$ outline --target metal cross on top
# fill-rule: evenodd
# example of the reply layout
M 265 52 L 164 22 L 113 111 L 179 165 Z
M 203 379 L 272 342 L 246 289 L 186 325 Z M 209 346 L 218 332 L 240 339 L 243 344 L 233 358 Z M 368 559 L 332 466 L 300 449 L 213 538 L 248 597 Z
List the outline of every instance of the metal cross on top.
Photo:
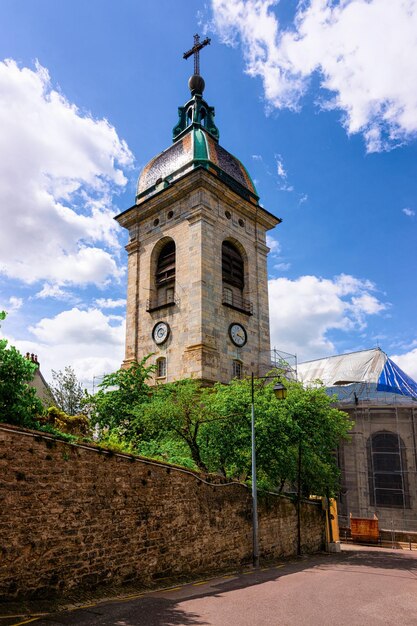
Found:
M 183 58 L 188 59 L 192 55 L 194 55 L 194 74 L 199 76 L 200 72 L 199 55 L 201 49 L 207 45 L 211 44 L 211 39 L 207 37 L 207 38 L 200 42 L 200 38 L 198 34 L 194 34 L 194 46 L 188 51 L 183 54 Z

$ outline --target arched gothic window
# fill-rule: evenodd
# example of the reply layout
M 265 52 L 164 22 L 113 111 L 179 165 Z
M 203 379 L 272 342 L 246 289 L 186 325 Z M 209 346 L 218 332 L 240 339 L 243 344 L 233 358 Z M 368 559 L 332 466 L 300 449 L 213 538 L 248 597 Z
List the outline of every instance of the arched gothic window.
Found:
M 378 507 L 409 507 L 408 488 L 406 470 L 406 456 L 404 443 L 398 434 L 386 431 L 372 434 L 367 443 L 368 459 L 368 469 L 371 505 Z

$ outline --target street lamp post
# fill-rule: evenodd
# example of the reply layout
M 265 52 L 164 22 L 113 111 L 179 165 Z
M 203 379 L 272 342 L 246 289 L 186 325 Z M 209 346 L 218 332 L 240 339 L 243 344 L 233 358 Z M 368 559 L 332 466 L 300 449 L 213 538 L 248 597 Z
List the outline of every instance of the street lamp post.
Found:
M 252 499 L 253 553 L 253 564 L 255 568 L 259 567 L 259 533 L 258 512 L 257 489 L 256 451 L 255 426 L 255 411 L 254 388 L 254 375 L 252 371 L 251 380 L 251 455 L 252 477 Z M 274 386 L 274 390 L 275 396 L 279 399 L 285 398 L 286 392 L 285 386 L 281 383 L 276 383 Z M 276 380 L 277 376 L 266 376 L 261 378 L 261 380 L 274 379 Z
M 258 518 L 257 495 L 257 485 L 256 462 L 255 428 L 255 415 L 254 392 L 254 375 L 252 372 L 251 381 L 251 449 L 252 471 L 252 504 L 253 526 L 253 563 L 254 567 L 259 567 L 259 537 Z
M 301 433 L 299 434 L 298 449 L 298 460 L 297 493 L 297 555 L 300 556 L 301 554 L 301 477 L 302 455 L 302 442 Z

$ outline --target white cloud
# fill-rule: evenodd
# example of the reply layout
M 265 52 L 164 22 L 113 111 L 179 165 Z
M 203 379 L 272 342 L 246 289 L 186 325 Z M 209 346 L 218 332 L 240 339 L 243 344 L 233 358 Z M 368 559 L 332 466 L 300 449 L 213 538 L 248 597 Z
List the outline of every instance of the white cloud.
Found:
M 126 299 L 117 299 L 117 300 L 109 298 L 105 299 L 106 298 L 100 298 L 95 301 L 97 306 L 100 308 L 114 308 L 125 307 L 126 305 Z
M 411 209 L 407 208 L 403 208 L 402 211 L 406 216 L 410 217 L 414 217 L 415 215 L 415 211 Z
M 34 338 L 33 340 L 19 340 L 9 337 L 11 343 L 17 347 L 22 353 L 32 352 L 37 354 L 40 362 L 43 375 L 49 380 L 51 379 L 50 369 L 61 370 L 67 365 L 72 365 L 79 379 L 85 384 L 91 386 L 94 377 L 114 371 L 120 367 L 124 356 L 125 330 L 124 318 L 117 316 L 106 316 L 96 308 L 91 308 L 85 311 L 75 307 L 69 310 L 64 311 L 51 318 L 44 318 L 29 329 Z
M 370 281 L 356 278 L 349 275 L 341 275 L 330 280 L 314 276 L 303 276 L 293 281 L 283 277 L 269 280 L 270 315 L 271 331 L 271 346 L 288 352 L 297 354 L 300 361 L 322 357 L 333 353 L 337 350 L 327 334 L 332 330 L 347 331 L 360 331 L 366 328 L 367 316 L 379 314 L 387 309 L 388 305 L 378 300 L 371 292 L 376 288 Z
M 120 337 L 118 328 L 114 328 L 109 325 L 108 320 L 102 312 L 94 308 L 84 311 L 74 307 L 73 309 L 61 312 L 52 318 L 44 318 L 28 329 L 42 342 L 50 345 L 58 342 L 62 346 L 76 342 L 87 346 L 91 343 L 102 342 L 104 339 L 110 346 L 119 343 Z
M 417 382 L 417 347 L 408 352 L 401 355 L 392 355 L 390 358 L 407 374 Z
M 321 80 L 320 105 L 323 109 L 340 109 L 343 113 L 343 123 L 348 133 L 363 133 L 368 152 L 384 150 L 417 136 L 417 93 L 415 86 L 417 79 L 417 0 L 345 0 L 338 2 L 331 0 L 306 0 L 299 2 L 292 27 L 283 31 L 273 7 L 279 5 L 278 0 L 212 0 L 213 24 L 222 40 L 231 46 L 241 43 L 248 75 L 262 78 L 265 98 L 269 107 L 299 109 L 313 73 L 317 73 Z
M 60 93 L 52 88 L 48 71 L 37 64 L 36 69 L 20 68 L 12 59 L 0 63 L 0 215 L 2 226 L 0 233 L 0 272 L 28 283 L 44 280 L 49 284 L 39 292 L 38 297 L 56 297 L 60 295 L 59 289 L 53 296 L 53 286 L 96 284 L 105 286 L 112 277 L 118 278 L 121 274 L 116 262 L 119 249 L 116 224 L 113 219 L 112 196 L 127 183 L 122 168 L 130 167 L 133 158 L 125 142 L 120 140 L 114 128 L 105 120 L 95 120 L 90 115 L 82 113 Z
M 275 239 L 272 235 L 268 234 L 266 234 L 266 244 L 269 248 L 270 249 L 270 253 L 275 256 L 276 255 L 280 254 L 281 250 L 281 246 L 278 240 Z
M 23 303 L 23 299 L 15 296 L 11 296 L 5 301 L 0 301 L 0 311 L 5 311 L 9 315 L 17 311 L 22 307 Z
M 275 155 L 276 167 L 276 172 L 279 180 L 278 185 L 278 189 L 281 191 L 290 192 L 294 191 L 294 186 L 287 184 L 287 172 L 285 169 L 283 161 L 282 156 L 278 154 Z
M 7 312 L 10 313 L 14 312 L 18 310 L 22 307 L 23 303 L 23 299 L 13 296 L 12 295 L 9 299 L 9 305 L 7 308 Z
M 253 156 L 252 154 L 252 159 L 256 161 L 262 161 L 263 159 L 261 155 L 255 154 Z
M 275 155 L 277 169 L 277 173 L 280 178 L 285 179 L 287 178 L 287 173 L 284 167 L 283 160 L 281 156 L 282 155 Z
M 274 265 L 274 268 L 281 271 L 286 271 L 291 268 L 291 263 L 287 262 L 281 262 L 279 263 Z
M 270 250 L 270 255 L 272 258 L 274 263 L 273 268 L 282 271 L 287 271 L 291 267 L 291 263 L 282 261 L 283 257 L 281 255 L 281 251 L 282 251 L 280 242 L 274 238 L 271 234 L 266 234 L 266 243 Z
M 52 285 L 48 283 L 44 283 L 42 289 L 34 295 L 35 298 L 40 299 L 44 299 L 48 298 L 70 302 L 79 300 L 68 291 L 63 289 L 56 284 Z

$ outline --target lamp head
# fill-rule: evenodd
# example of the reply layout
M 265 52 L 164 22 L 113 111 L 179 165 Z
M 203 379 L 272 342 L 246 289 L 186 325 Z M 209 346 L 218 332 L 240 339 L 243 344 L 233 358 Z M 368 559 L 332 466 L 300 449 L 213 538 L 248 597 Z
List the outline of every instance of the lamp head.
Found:
M 279 382 L 275 384 L 273 388 L 274 394 L 277 399 L 282 400 L 286 398 L 287 394 L 287 388 L 280 382 Z

